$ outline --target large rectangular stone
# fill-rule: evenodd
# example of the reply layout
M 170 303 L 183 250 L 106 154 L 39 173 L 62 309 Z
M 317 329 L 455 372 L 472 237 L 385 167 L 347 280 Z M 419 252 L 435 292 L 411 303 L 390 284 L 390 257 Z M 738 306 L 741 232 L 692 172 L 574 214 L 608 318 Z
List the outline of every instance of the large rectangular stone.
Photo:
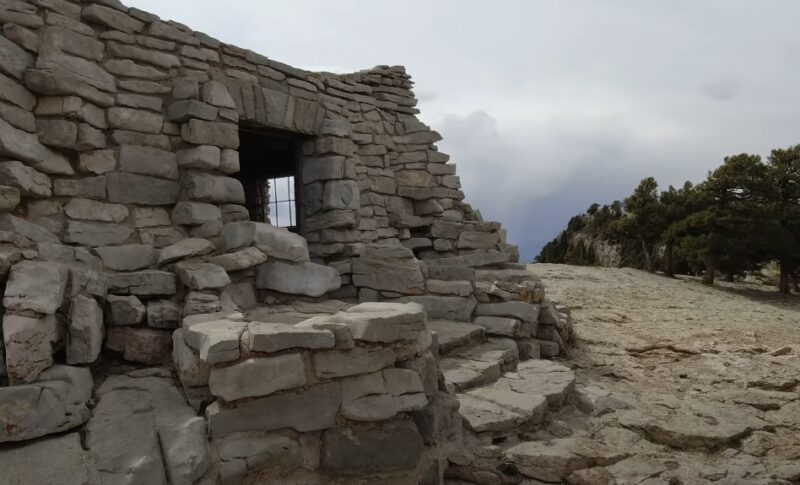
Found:
M 358 347 L 350 350 L 333 350 L 316 353 L 313 357 L 314 367 L 316 376 L 320 378 L 330 378 L 343 377 L 374 372 L 392 365 L 395 360 L 395 352 L 389 348 L 375 349 L 370 349 Z
M 176 292 L 176 278 L 174 273 L 154 270 L 125 273 L 109 273 L 105 275 L 109 293 L 123 295 L 127 294 L 141 296 L 168 295 L 174 295 Z
M 187 173 L 182 177 L 181 181 L 186 197 L 192 200 L 217 203 L 230 203 L 243 204 L 245 199 L 243 186 L 239 180 L 231 177 L 219 176 L 201 173 Z
M 209 380 L 209 385 L 212 395 L 220 397 L 229 402 L 244 398 L 253 397 L 267 396 L 276 392 L 301 386 L 306 384 L 306 371 L 304 361 L 299 353 L 294 353 L 267 357 L 258 357 L 250 358 L 227 367 L 212 367 Z
M 134 204 L 158 206 L 175 204 L 178 200 L 181 185 L 175 181 L 128 173 L 107 173 L 108 199 L 112 202 L 127 204 Z
M 74 221 L 67 221 L 65 228 L 64 241 L 68 243 L 74 243 L 86 246 L 104 246 L 125 243 L 130 237 L 132 233 L 131 228 L 127 225 L 99 222 L 82 221 L 78 220 Z
M 250 401 L 231 408 L 223 407 L 217 402 L 207 408 L 206 413 L 212 438 L 219 439 L 232 433 L 246 431 L 268 431 L 285 428 L 291 428 L 299 432 L 317 431 L 333 427 L 336 423 L 336 418 L 341 402 L 341 388 L 339 383 L 330 383 L 315 386 L 302 392 L 280 394 Z
M 108 122 L 111 127 L 126 130 L 155 134 L 161 134 L 164 121 L 163 115 L 145 110 L 140 110 L 129 108 L 116 107 L 108 109 Z
M 179 172 L 175 154 L 171 152 L 151 147 L 144 146 L 124 145 L 120 148 L 119 157 L 119 161 L 120 171 L 154 176 L 174 180 L 179 179 Z
M 239 145 L 238 126 L 232 123 L 213 122 L 196 119 L 192 119 L 181 126 L 181 136 L 186 141 L 198 145 L 212 145 L 224 148 L 236 149 Z

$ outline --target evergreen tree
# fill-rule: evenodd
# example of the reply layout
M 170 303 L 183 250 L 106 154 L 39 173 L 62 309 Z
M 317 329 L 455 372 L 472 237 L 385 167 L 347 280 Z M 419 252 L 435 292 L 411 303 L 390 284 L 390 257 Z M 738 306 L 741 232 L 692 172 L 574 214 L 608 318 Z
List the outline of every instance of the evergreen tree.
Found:
M 619 233 L 632 237 L 640 242 L 645 261 L 645 268 L 650 272 L 656 272 L 656 261 L 653 249 L 659 241 L 665 228 L 664 209 L 660 202 L 657 189 L 658 185 L 653 177 L 644 178 L 631 195 L 624 200 L 624 205 L 626 216 L 622 218 L 616 223 L 615 228 Z
M 686 181 L 682 187 L 678 189 L 671 186 L 665 191 L 662 192 L 659 199 L 662 206 L 665 228 L 661 235 L 661 239 L 664 244 L 664 248 L 663 269 L 666 276 L 673 277 L 675 264 L 674 257 L 674 249 L 676 242 L 676 238 L 674 233 L 671 229 L 673 225 L 680 222 L 690 214 L 699 209 L 696 203 L 698 199 L 694 195 L 695 188 L 691 182 Z
M 770 235 L 771 253 L 779 263 L 780 271 L 779 290 L 783 293 L 788 294 L 790 290 L 790 280 L 800 265 L 800 145 L 795 145 L 788 148 L 772 150 L 771 155 L 768 159 L 769 207 L 774 225 Z

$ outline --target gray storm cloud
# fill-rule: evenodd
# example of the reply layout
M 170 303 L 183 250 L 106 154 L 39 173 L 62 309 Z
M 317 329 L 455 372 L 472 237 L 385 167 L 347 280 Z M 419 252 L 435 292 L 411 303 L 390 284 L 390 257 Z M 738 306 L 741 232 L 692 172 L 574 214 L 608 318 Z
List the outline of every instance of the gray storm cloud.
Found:
M 220 39 L 304 68 L 346 72 L 382 64 L 405 64 L 415 80 L 423 119 L 445 136 L 441 146 L 457 163 L 469 201 L 487 217 L 502 220 L 526 257 L 531 257 L 566 224 L 569 217 L 592 203 L 623 198 L 642 177 L 655 176 L 663 186 L 700 179 L 727 154 L 747 151 L 766 155 L 771 148 L 800 142 L 800 96 L 796 95 L 800 72 L 800 40 L 796 26 L 800 4 L 792 0 L 757 2 L 743 0 L 595 1 L 508 0 L 492 3 L 474 0 L 383 2 L 303 0 L 288 2 L 225 1 L 198 0 L 129 0 L 129 4 L 187 24 Z

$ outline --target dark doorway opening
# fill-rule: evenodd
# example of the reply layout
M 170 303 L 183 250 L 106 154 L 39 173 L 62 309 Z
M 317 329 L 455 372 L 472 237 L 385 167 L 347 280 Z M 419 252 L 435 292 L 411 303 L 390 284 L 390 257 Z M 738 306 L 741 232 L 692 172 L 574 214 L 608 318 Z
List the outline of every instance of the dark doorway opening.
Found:
M 300 232 L 301 222 L 299 193 L 301 186 L 299 164 L 303 137 L 290 133 L 276 130 L 246 127 L 240 127 L 240 140 L 239 154 L 240 158 L 240 171 L 237 176 L 243 185 L 245 193 L 246 204 L 251 220 L 263 222 L 270 222 L 277 227 L 284 227 L 294 232 Z

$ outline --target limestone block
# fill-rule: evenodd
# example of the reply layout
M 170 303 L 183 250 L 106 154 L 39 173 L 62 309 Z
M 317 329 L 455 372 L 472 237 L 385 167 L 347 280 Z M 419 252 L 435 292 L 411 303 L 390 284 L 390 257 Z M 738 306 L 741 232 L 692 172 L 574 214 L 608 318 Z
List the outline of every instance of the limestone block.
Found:
M 129 173 L 114 173 L 106 174 L 108 193 L 108 201 L 125 204 L 136 204 L 148 206 L 170 205 L 177 202 L 180 191 L 180 184 L 175 181 Z
M 209 380 L 209 386 L 212 394 L 220 397 L 227 401 L 232 401 L 248 397 L 254 397 L 267 396 L 281 390 L 290 389 L 304 385 L 306 381 L 306 371 L 302 356 L 298 353 L 266 357 L 250 358 L 227 367 L 212 367 Z
M 220 266 L 228 272 L 244 270 L 263 263 L 267 260 L 267 256 L 257 248 L 253 247 L 247 247 L 237 251 L 209 258 L 209 262 Z
M 328 156 L 330 157 L 312 158 L 303 161 L 303 183 L 308 184 L 321 180 L 332 180 L 346 178 L 346 165 L 345 158 L 341 156 Z
M 99 175 L 112 171 L 116 168 L 116 156 L 114 151 L 106 149 L 107 150 L 96 150 L 79 154 L 79 160 L 78 165 L 81 171 L 92 173 Z
M 165 52 L 141 48 L 115 42 L 107 42 L 107 56 L 132 59 L 163 68 L 170 68 L 180 65 L 180 61 L 177 56 Z
M 171 331 L 158 330 L 142 327 L 133 327 L 127 326 L 124 331 L 124 351 L 123 356 L 125 360 L 150 365 L 158 365 L 169 360 L 171 353 Z
M 103 316 L 102 310 L 94 298 L 78 295 L 72 301 L 69 326 L 67 330 L 67 337 L 66 356 L 68 364 L 92 364 L 100 354 L 104 337 Z
M 341 400 L 341 387 L 337 382 L 317 385 L 297 393 L 284 393 L 254 400 L 240 404 L 235 408 L 222 407 L 217 401 L 206 409 L 206 417 L 209 423 L 211 436 L 216 440 L 232 433 L 243 431 L 269 431 L 285 428 L 291 428 L 299 432 L 309 432 L 334 427 Z
M 160 134 L 162 131 L 164 120 L 161 114 L 145 110 L 141 110 L 123 107 L 115 107 L 108 110 L 108 121 L 111 128 L 154 134 Z
M 107 146 L 107 142 L 104 133 L 100 130 L 94 128 L 87 124 L 83 123 L 78 126 L 78 130 L 77 139 L 75 147 L 76 150 L 83 151 L 93 150 L 105 148 Z
M 86 78 L 82 79 L 68 72 L 68 64 L 78 58 L 62 56 L 61 63 L 67 64 L 62 66 L 52 65 L 47 65 L 33 69 L 28 69 L 25 73 L 25 82 L 27 87 L 37 93 L 48 95 L 76 95 L 102 107 L 114 106 L 114 96 L 103 92 L 88 83 Z M 109 88 L 108 79 L 106 79 L 106 87 Z M 98 66 L 93 71 L 101 71 Z
M 197 350 L 201 361 L 208 364 L 215 364 L 239 360 L 239 354 L 240 338 L 248 323 L 229 320 L 213 320 L 192 325 L 186 328 L 185 339 L 186 344 Z
M 158 428 L 159 441 L 163 455 L 170 485 L 193 485 L 205 473 L 209 465 L 209 455 L 206 440 L 206 428 L 205 421 L 202 417 L 196 416 L 189 418 L 183 422 L 171 426 L 165 425 Z
M 126 273 L 107 274 L 106 278 L 109 293 L 116 294 L 126 294 L 142 296 L 173 295 L 176 293 L 176 281 L 174 273 L 152 270 L 141 271 Z
M 20 130 L 12 126 L 0 117 L 0 154 L 15 159 L 25 162 L 38 171 L 51 174 L 73 175 L 74 171 L 65 156 L 46 147 L 39 140 L 37 135 Z
M 355 346 L 349 325 L 345 323 L 334 322 L 326 315 L 309 318 L 308 319 L 296 324 L 295 328 L 311 328 L 321 330 L 327 330 L 332 332 L 335 337 L 335 348 L 340 350 L 351 349 Z
M 79 244 L 85 246 L 102 246 L 118 244 L 123 244 L 130 238 L 132 231 L 128 225 L 99 222 L 70 220 L 65 224 L 64 242 Z
M 77 124 L 66 120 L 44 119 L 37 120 L 37 132 L 40 142 L 45 145 L 61 148 L 74 149 L 76 145 L 78 136 L 78 128 Z
M 86 21 L 98 24 L 130 34 L 143 30 L 144 23 L 118 10 L 99 4 L 93 4 L 82 8 L 82 18 Z
M 91 472 L 86 454 L 81 444 L 81 438 L 79 432 L 75 432 L 40 440 L 33 440 L 5 450 L 0 457 L 0 466 L 4 471 L 4 480 L 10 484 L 38 484 L 57 483 L 61 485 L 83 485 L 91 482 Z M 30 466 L 30 464 L 46 463 L 48 466 Z
M 477 268 L 505 263 L 510 259 L 509 254 L 495 250 L 481 250 L 471 253 L 466 253 L 462 252 L 461 255 L 468 266 Z
M 425 292 L 425 279 L 422 272 L 424 266 L 420 261 L 415 259 L 412 252 L 403 246 L 382 244 L 374 244 L 366 247 L 361 256 L 353 261 L 353 281 L 356 286 L 405 294 L 419 294 Z
M 236 173 L 240 171 L 240 159 L 238 151 L 229 149 L 224 149 L 226 150 L 222 150 L 220 164 L 218 169 L 224 173 L 228 174 L 232 174 Z
M 195 291 L 190 291 L 186 297 L 183 312 L 185 316 L 218 312 L 222 309 L 220 299 L 216 294 L 212 294 Z
M 177 123 L 183 123 L 191 119 L 200 119 L 209 121 L 213 121 L 217 118 L 218 110 L 211 105 L 195 100 L 187 99 L 176 101 L 168 105 L 166 109 L 166 116 L 168 120 Z
M 229 123 L 205 121 L 197 119 L 190 119 L 188 123 L 184 123 L 181 128 L 181 135 L 184 141 L 198 145 L 212 145 L 224 148 L 237 149 L 239 144 L 238 128 L 236 124 Z
M 474 323 L 484 328 L 487 334 L 494 335 L 498 335 L 512 338 L 529 337 L 531 335 L 523 335 L 523 328 L 522 323 L 517 319 L 504 317 L 480 316 L 475 318 Z
M 219 443 L 219 454 L 222 459 L 220 477 L 224 483 L 238 483 L 233 480 L 242 480 L 247 473 L 254 473 L 260 470 L 269 470 L 269 473 L 279 473 L 294 470 L 302 464 L 304 456 L 302 446 L 296 439 L 290 438 L 277 433 L 263 434 L 242 433 L 233 435 L 226 438 Z
M 158 261 L 159 266 L 171 263 L 182 259 L 200 256 L 213 252 L 215 248 L 214 244 L 205 239 L 193 238 L 188 238 L 166 247 L 161 250 Z
M 30 197 L 50 197 L 52 194 L 52 189 L 51 182 L 48 176 L 18 161 L 6 161 L 0 163 L 0 178 L 4 185 L 9 185 L 18 189 L 23 196 Z
M 236 105 L 227 88 L 223 84 L 216 81 L 208 81 L 202 85 L 202 98 L 205 102 L 218 107 L 236 109 Z
M 473 287 L 471 281 L 450 281 L 430 279 L 426 281 L 426 287 L 429 292 L 438 294 L 460 296 L 464 297 L 469 296 L 473 293 Z
M 101 259 L 105 268 L 116 271 L 134 271 L 146 268 L 155 265 L 157 256 L 154 248 L 150 245 L 138 244 L 131 244 L 127 245 L 96 247 L 95 251 Z
M 269 257 L 288 261 L 301 262 L 309 260 L 307 242 L 303 237 L 293 233 L 284 228 L 279 228 L 268 224 L 249 221 L 243 221 L 226 224 L 223 228 L 222 237 L 222 247 L 224 251 L 250 246 L 254 246 Z
M 472 297 L 443 296 L 433 295 L 421 295 L 419 296 L 409 296 L 400 298 L 396 301 L 418 303 L 424 307 L 428 318 L 433 319 L 441 319 L 470 322 L 471 321 L 472 313 L 476 305 L 476 300 Z
M 126 326 L 139 324 L 143 321 L 146 314 L 146 308 L 138 298 L 132 295 L 128 296 L 108 295 L 106 298 L 106 303 L 105 318 L 108 325 L 115 326 Z
M 357 182 L 352 180 L 343 180 L 341 181 L 331 181 L 325 184 L 322 201 L 323 201 L 323 209 L 328 210 L 345 209 L 356 210 L 360 205 L 360 194 Z
M 375 473 L 382 473 L 416 469 L 424 450 L 423 441 L 413 422 L 409 418 L 397 421 L 377 424 L 367 427 L 342 427 L 324 431 L 322 438 L 322 451 L 320 467 L 326 473 L 347 476 L 358 476 Z
M 256 287 L 260 289 L 268 289 L 288 294 L 297 294 L 318 297 L 337 289 L 341 286 L 341 279 L 339 273 L 333 268 L 309 262 L 295 263 L 288 263 L 280 261 L 276 261 L 263 264 L 257 267 L 256 280 Z
M 87 406 L 92 394 L 93 382 L 89 368 L 62 366 L 58 365 L 42 372 L 37 381 L 31 384 L 0 388 L 0 442 L 11 442 L 31 439 L 71 429 L 82 424 L 92 415 Z M 50 461 L 68 450 L 58 449 L 56 455 L 45 457 Z M 4 477 L 8 477 L 9 469 L 5 468 Z M 59 480 L 65 478 L 59 475 Z M 40 443 L 51 442 L 47 440 Z
M 13 210 L 20 203 L 21 199 L 20 191 L 18 188 L 4 185 L 0 185 L 0 212 L 9 211 Z
M 92 177 L 76 179 L 56 179 L 54 182 L 54 195 L 61 196 L 77 197 L 102 200 L 106 199 L 106 193 L 107 183 L 105 175 L 104 176 Z
M 190 237 L 209 239 L 216 239 L 221 235 L 223 224 L 221 220 L 215 220 L 206 222 L 200 225 L 191 227 L 189 233 Z
M 37 102 L 35 96 L 21 84 L 11 78 L 0 73 L 0 99 L 6 101 L 19 108 L 25 112 L 29 112 L 33 109 Z M 33 129 L 25 131 L 35 131 L 35 123 Z
M 172 219 L 175 223 L 183 225 L 190 225 L 195 226 L 214 221 L 221 221 L 222 217 L 220 209 L 216 206 L 211 204 L 198 202 L 187 202 L 183 201 L 176 204 L 171 214 Z
M 223 223 L 226 224 L 234 222 L 248 221 L 250 217 L 247 208 L 241 205 L 233 204 L 225 204 L 221 206 L 223 218 Z
M 126 145 L 120 146 L 119 157 L 119 171 L 146 175 L 173 180 L 179 179 L 178 165 L 175 154 L 168 151 L 146 146 Z
M 500 240 L 499 233 L 494 233 L 471 231 L 464 231 L 458 236 L 457 247 L 460 249 L 487 249 L 496 247 Z
M 317 353 L 313 356 L 314 367 L 316 376 L 320 378 L 331 378 L 344 377 L 378 371 L 393 364 L 395 360 L 395 353 L 389 348 L 375 349 L 357 347 L 350 350 L 330 350 Z
M 182 283 L 192 289 L 199 290 L 221 288 L 231 283 L 231 281 L 226 272 L 222 267 L 208 263 L 193 263 L 183 262 L 177 264 L 175 268 L 178 276 Z
M 62 304 L 68 279 L 68 272 L 66 268 L 59 264 L 40 262 L 33 262 L 23 261 L 12 267 L 5 291 L 3 305 L 7 310 L 24 311 L 28 310 L 43 314 L 53 315 Z
M 269 353 L 295 348 L 310 349 L 322 349 L 333 348 L 335 344 L 334 333 L 328 330 L 288 326 L 284 324 L 253 322 L 248 327 L 247 332 L 249 339 L 249 347 L 251 351 Z
M 180 320 L 180 310 L 177 304 L 170 300 L 156 300 L 152 301 L 148 301 L 146 307 L 147 321 L 147 325 L 154 328 L 169 329 L 176 328 Z
M 482 303 L 476 306 L 476 315 L 487 316 L 502 316 L 514 318 L 527 322 L 537 323 L 539 316 L 539 305 L 516 301 L 498 303 Z
M 38 116 L 53 116 L 64 117 L 81 121 L 85 121 L 95 128 L 106 129 L 107 125 L 105 115 L 105 111 L 101 108 L 84 100 L 77 96 L 50 96 L 40 98 L 36 104 L 35 113 Z
M 428 277 L 431 279 L 449 281 L 473 281 L 475 278 L 475 270 L 465 264 L 464 258 L 458 257 L 452 258 L 445 258 L 426 260 L 425 263 L 428 273 Z
M 3 37 L 0 41 L 0 71 L 7 75 L 11 76 L 17 79 L 22 79 L 24 71 L 28 68 L 33 66 L 34 62 L 34 56 L 10 40 Z
M 198 358 L 197 352 L 187 345 L 185 341 L 185 337 L 186 329 L 178 329 L 172 334 L 173 348 L 173 361 L 181 382 L 184 386 L 191 387 L 202 387 L 208 385 L 210 370 L 210 365 Z
M 210 145 L 203 145 L 195 147 L 181 150 L 177 154 L 178 166 L 186 168 L 194 168 L 204 170 L 214 170 L 220 167 L 221 161 L 221 152 L 218 147 Z
M 157 112 L 162 112 L 163 100 L 157 97 L 138 94 L 121 93 L 116 96 L 117 104 L 123 106 L 134 108 L 142 108 Z M 165 124 L 165 133 L 168 127 Z
M 134 225 L 138 228 L 160 226 L 165 226 L 170 225 L 171 222 L 169 214 L 166 209 L 162 208 L 148 207 L 136 207 L 131 210 Z
M 55 315 L 47 315 L 42 318 L 32 318 L 16 315 L 6 314 L 3 319 L 3 337 L 5 348 L 6 368 L 9 381 L 12 385 L 29 383 L 35 380 L 42 372 L 53 365 L 53 346 L 60 338 L 59 324 Z
M 176 243 L 180 241 L 186 237 L 185 232 L 180 228 L 173 226 L 167 226 L 163 227 L 151 227 L 139 229 L 138 232 L 140 238 L 143 243 L 148 244 L 160 249 Z
M 64 211 L 70 218 L 75 219 L 105 222 L 113 222 L 118 223 L 127 219 L 129 212 L 126 206 L 119 204 L 112 204 L 80 198 L 74 198 L 69 201 L 64 208 Z
M 234 178 L 200 173 L 186 173 L 181 177 L 181 182 L 186 198 L 197 201 L 220 203 L 232 203 L 243 204 L 245 201 L 244 190 L 240 181 Z

